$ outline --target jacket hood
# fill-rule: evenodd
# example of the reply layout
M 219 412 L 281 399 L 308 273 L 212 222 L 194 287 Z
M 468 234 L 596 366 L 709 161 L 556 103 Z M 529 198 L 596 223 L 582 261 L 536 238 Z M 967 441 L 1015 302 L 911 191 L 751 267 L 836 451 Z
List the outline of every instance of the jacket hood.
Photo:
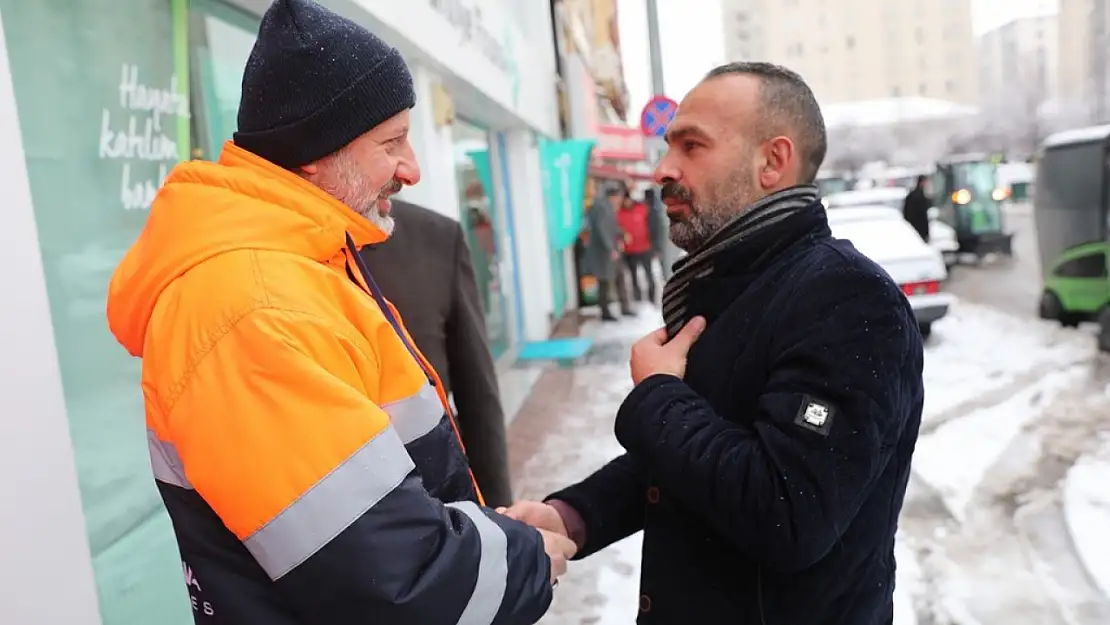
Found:
M 362 216 L 304 179 L 228 142 L 217 162 L 190 161 L 176 166 L 155 198 L 142 233 L 123 258 L 110 280 L 107 302 L 108 325 L 115 338 L 134 356 L 142 356 L 148 324 L 160 295 L 172 282 L 206 260 L 228 252 L 247 249 L 289 252 L 323 262 L 331 260 L 344 249 L 348 232 L 359 247 L 385 240 L 387 236 Z

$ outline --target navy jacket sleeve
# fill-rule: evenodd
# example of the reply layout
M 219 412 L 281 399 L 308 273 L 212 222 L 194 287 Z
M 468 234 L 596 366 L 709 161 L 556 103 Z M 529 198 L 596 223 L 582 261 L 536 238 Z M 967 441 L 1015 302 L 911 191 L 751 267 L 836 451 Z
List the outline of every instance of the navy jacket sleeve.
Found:
M 558 499 L 571 506 L 580 515 L 585 526 L 585 542 L 581 545 L 574 559 L 584 558 L 644 528 L 645 494 L 643 483 L 631 457 L 626 454 L 613 460 L 581 482 L 550 495 L 546 499 Z
M 805 287 L 804 304 L 783 313 L 770 356 L 769 375 L 749 426 L 727 419 L 678 377 L 659 375 L 643 380 L 623 402 L 615 424 L 618 440 L 668 495 L 677 498 L 739 548 L 770 568 L 787 572 L 810 567 L 829 552 L 851 522 L 887 463 L 914 407 L 921 402 L 922 341 L 911 312 L 896 286 L 885 276 L 846 271 L 821 273 L 823 279 Z

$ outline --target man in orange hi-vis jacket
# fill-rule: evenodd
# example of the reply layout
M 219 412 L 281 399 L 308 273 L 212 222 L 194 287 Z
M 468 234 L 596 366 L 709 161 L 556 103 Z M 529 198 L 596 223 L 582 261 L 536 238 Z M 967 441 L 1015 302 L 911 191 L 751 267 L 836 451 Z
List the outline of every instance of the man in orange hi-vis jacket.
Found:
M 152 205 L 146 227 L 111 279 L 107 315 L 112 332 L 130 353 L 143 359 L 142 378 L 152 469 L 178 538 L 197 623 L 248 625 L 351 625 L 530 624 L 542 617 L 574 544 L 483 507 L 436 374 L 415 348 L 396 312 L 379 292 L 356 250 L 386 239 L 392 228 L 389 196 L 420 178 L 407 134 L 414 93 L 411 75 L 398 52 L 361 27 L 306 0 L 277 0 L 266 13 L 245 72 L 238 131 L 216 163 L 190 162 L 176 166 Z

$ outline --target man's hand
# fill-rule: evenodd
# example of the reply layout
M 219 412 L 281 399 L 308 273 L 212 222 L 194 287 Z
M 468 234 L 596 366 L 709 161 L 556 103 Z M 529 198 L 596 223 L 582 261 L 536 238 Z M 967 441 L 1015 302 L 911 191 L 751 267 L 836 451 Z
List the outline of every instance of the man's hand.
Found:
M 567 562 L 577 552 L 577 547 L 573 541 L 567 537 L 567 531 L 561 516 L 553 507 L 545 503 L 530 501 L 520 501 L 508 508 L 502 507 L 495 510 L 499 513 L 532 526 L 539 531 L 544 540 L 545 550 L 551 561 L 551 578 L 553 583 L 566 572 Z
M 545 503 L 533 501 L 518 501 L 508 508 L 498 508 L 496 512 L 525 523 L 533 527 L 555 533 L 565 537 L 569 534 L 561 516 L 555 508 Z
M 551 562 L 551 569 L 550 573 L 552 585 L 557 583 L 558 578 L 565 574 L 567 569 L 567 563 L 574 555 L 577 549 L 576 545 L 566 536 L 539 528 L 537 529 L 543 538 L 545 550 Z
M 634 383 L 638 384 L 651 375 L 662 374 L 683 378 L 686 370 L 687 354 L 706 326 L 706 320 L 701 317 L 695 317 L 688 321 L 675 337 L 668 341 L 666 328 L 661 328 L 639 340 L 632 348 L 630 362 L 631 375 Z

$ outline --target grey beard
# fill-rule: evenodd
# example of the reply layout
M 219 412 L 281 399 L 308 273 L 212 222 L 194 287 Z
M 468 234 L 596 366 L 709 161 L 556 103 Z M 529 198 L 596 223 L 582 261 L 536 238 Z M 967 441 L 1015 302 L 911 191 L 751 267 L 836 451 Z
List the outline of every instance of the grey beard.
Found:
M 383 215 L 379 212 L 377 204 L 378 198 L 366 204 L 362 210 L 356 211 L 384 233 L 387 237 L 391 235 L 395 227 L 395 219 L 390 215 Z
M 669 238 L 676 246 L 685 251 L 691 252 L 699 248 L 714 234 L 724 227 L 732 219 L 729 215 L 699 212 L 693 214 L 687 219 L 683 221 L 672 221 L 669 227 Z

